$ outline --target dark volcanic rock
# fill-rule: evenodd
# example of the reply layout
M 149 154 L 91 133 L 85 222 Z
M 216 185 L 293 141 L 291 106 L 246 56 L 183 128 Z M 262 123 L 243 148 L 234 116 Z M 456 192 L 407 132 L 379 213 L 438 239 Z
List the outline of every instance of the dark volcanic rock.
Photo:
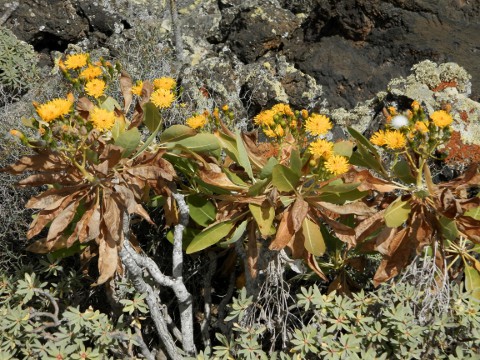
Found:
M 21 0 L 19 5 L 6 22 L 5 26 L 11 29 L 18 38 L 27 42 L 34 46 L 35 50 L 42 52 L 47 52 L 53 50 L 63 51 L 69 43 L 74 43 L 84 38 L 89 30 L 89 25 L 87 19 L 82 17 L 77 14 L 77 10 L 72 1 L 66 0 Z
M 285 41 L 300 24 L 300 22 L 294 14 L 287 10 L 276 7 L 270 4 L 264 4 L 259 6 L 245 8 L 241 6 L 227 8 L 224 12 L 222 20 L 220 24 L 220 29 L 224 36 L 224 40 L 241 61 L 248 63 L 253 62 L 269 51 L 279 51 L 282 47 Z
M 478 57 L 480 38 L 480 2 L 438 0 L 412 1 L 388 0 L 381 1 L 359 0 L 311 0 L 300 3 L 284 1 L 282 5 L 296 13 L 305 13 L 306 17 L 301 30 L 296 32 L 296 39 L 285 45 L 285 52 L 290 61 L 295 63 L 299 69 L 313 76 L 323 86 L 330 105 L 351 106 L 357 102 L 371 97 L 378 91 L 384 88 L 390 78 L 405 75 L 412 65 L 426 58 L 438 62 L 454 61 L 464 67 L 474 77 L 473 97 L 479 98 L 480 64 Z

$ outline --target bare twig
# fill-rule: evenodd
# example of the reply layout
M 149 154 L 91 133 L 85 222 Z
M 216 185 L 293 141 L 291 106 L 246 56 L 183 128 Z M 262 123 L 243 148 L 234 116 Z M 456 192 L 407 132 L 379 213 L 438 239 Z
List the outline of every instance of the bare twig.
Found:
M 140 348 L 142 355 L 148 360 L 155 360 L 155 358 L 153 354 L 149 351 L 148 347 L 144 341 L 143 338 L 141 331 L 138 327 L 135 327 L 135 331 L 137 338 L 136 338 L 138 345 Z

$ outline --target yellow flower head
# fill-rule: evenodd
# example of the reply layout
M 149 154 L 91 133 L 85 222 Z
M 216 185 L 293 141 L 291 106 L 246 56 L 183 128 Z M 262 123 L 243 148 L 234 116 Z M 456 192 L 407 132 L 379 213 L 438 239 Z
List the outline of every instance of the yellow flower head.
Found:
M 88 54 L 82 54 L 84 53 L 80 54 L 76 54 L 68 55 L 66 58 L 65 63 L 65 67 L 68 69 L 77 69 L 83 67 L 87 64 L 88 56 Z
M 340 175 L 345 173 L 349 170 L 350 166 L 347 158 L 343 156 L 337 155 L 332 155 L 326 160 L 325 164 L 325 168 L 331 173 L 335 175 Z
M 269 109 L 270 110 L 265 110 L 261 112 L 256 116 L 254 118 L 254 122 L 256 125 L 263 126 L 273 126 L 274 124 L 274 119 L 275 113 L 273 110 Z
M 143 81 L 137 81 L 136 85 L 132 86 L 131 90 L 132 94 L 139 96 L 141 96 L 142 91 L 143 87 Z
M 56 119 L 69 113 L 72 106 L 72 102 L 66 99 L 57 98 L 46 103 L 38 106 L 36 106 L 36 110 L 41 119 L 46 122 L 50 122 Z
M 110 130 L 113 126 L 115 121 L 115 115 L 113 111 L 108 111 L 108 110 L 95 107 L 90 113 L 90 120 L 93 124 L 95 129 L 102 131 Z
M 438 110 L 433 113 L 430 117 L 436 126 L 443 128 L 449 126 L 453 121 L 453 120 L 452 116 L 445 111 L 443 110 Z
M 175 98 L 174 94 L 169 90 L 161 88 L 160 88 L 156 90 L 155 90 L 152 95 L 151 94 L 150 100 L 156 107 L 161 108 L 166 108 L 170 107 L 173 102 L 174 102 Z
M 417 121 L 414 125 L 414 130 L 416 131 L 424 134 L 428 132 L 428 124 L 422 121 Z
M 281 125 L 277 125 L 275 129 L 275 132 L 278 137 L 283 137 L 285 134 L 284 130 Z
M 404 134 L 397 130 L 393 131 L 387 131 L 385 134 L 385 144 L 392 150 L 404 148 L 406 145 L 406 138 Z
M 321 115 L 313 113 L 310 116 L 306 121 L 305 126 L 306 131 L 310 133 L 312 135 L 317 136 L 326 134 L 331 128 L 332 130 L 332 124 L 329 119 L 329 118 L 323 115 Z
M 18 130 L 14 129 L 10 130 L 9 133 L 13 136 L 17 137 L 21 139 L 24 137 L 24 134 Z
M 98 79 L 94 79 L 89 81 L 88 81 L 85 86 L 85 92 L 89 95 L 93 97 L 97 98 L 101 97 L 104 93 L 106 86 L 105 82 L 102 80 Z
M 202 114 L 202 115 L 193 116 L 191 117 L 186 120 L 186 124 L 193 129 L 198 129 L 203 128 L 206 124 L 208 120 L 206 116 Z
M 80 73 L 79 77 L 88 80 L 86 81 L 94 79 L 102 75 L 102 70 L 100 67 L 89 65 L 87 68 Z
M 276 114 L 280 113 L 282 115 L 293 116 L 294 114 L 289 105 L 287 104 L 280 103 L 275 105 L 270 109 Z
M 329 158 L 332 154 L 333 150 L 333 143 L 323 139 L 319 139 L 309 144 L 308 151 L 314 156 L 314 158 L 324 157 L 325 159 Z
M 264 128 L 263 131 L 267 137 L 272 138 L 276 138 L 277 136 L 277 134 L 271 129 L 267 127 L 268 128 Z
M 418 111 L 420 107 L 420 103 L 419 102 L 415 100 L 415 101 L 412 102 L 411 106 L 412 110 L 417 111 Z
M 380 130 L 376 132 L 375 132 L 370 139 L 370 142 L 378 146 L 382 146 L 386 144 L 385 132 L 384 130 Z
M 155 89 L 159 89 L 161 88 L 167 90 L 172 90 L 176 85 L 176 80 L 172 78 L 168 77 L 163 77 L 155 79 L 154 78 L 153 84 Z
M 226 112 L 227 111 L 229 110 L 229 106 L 226 104 L 222 106 L 222 111 Z

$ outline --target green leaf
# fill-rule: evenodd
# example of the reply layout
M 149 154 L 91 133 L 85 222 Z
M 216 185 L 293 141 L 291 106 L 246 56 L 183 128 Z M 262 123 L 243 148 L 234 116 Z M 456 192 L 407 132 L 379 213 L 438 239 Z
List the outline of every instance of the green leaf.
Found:
M 132 158 L 133 159 L 140 155 L 150 144 L 156 137 L 157 133 L 159 132 L 162 125 L 163 121 L 157 108 L 153 104 L 149 102 L 144 105 L 144 122 L 146 122 L 147 117 L 151 118 L 153 117 L 157 118 L 157 117 L 161 118 L 157 121 L 157 126 L 151 134 L 137 152 Z M 153 121 L 149 120 L 152 125 Z
M 352 157 L 354 144 L 350 141 L 340 141 L 336 143 L 335 143 L 333 147 L 333 150 L 335 154 L 341 155 L 346 157 L 348 158 Z
M 183 125 L 176 124 L 169 127 L 161 134 L 159 139 L 161 143 L 173 142 L 178 141 L 185 138 L 193 136 L 198 133 L 195 130 L 187 126 Z
M 302 165 L 302 162 L 299 151 L 297 149 L 293 149 L 295 150 L 292 150 L 290 158 L 290 169 L 295 173 L 301 174 Z
M 480 273 L 473 267 L 467 264 L 465 264 L 465 287 L 467 291 L 472 292 L 472 297 L 477 300 L 480 301 Z
M 77 241 L 68 248 L 63 248 L 58 250 L 51 253 L 52 259 L 55 260 L 62 259 L 76 254 L 82 252 L 85 248 L 89 246 L 89 244 L 87 243 L 81 243 Z
M 216 215 L 216 209 L 214 205 L 204 197 L 199 194 L 195 194 L 187 197 L 187 203 L 189 206 L 189 212 L 190 216 L 197 224 L 201 226 L 206 227 L 210 224 L 215 221 Z
M 349 161 L 354 165 L 366 167 L 383 173 L 383 169 L 380 162 L 379 163 L 378 157 L 375 156 L 361 144 L 357 144 L 357 151 L 352 154 Z
M 183 230 L 182 245 L 183 250 L 186 250 L 189 245 L 192 241 L 194 237 L 200 233 L 202 231 L 199 229 L 195 229 L 187 227 Z M 166 233 L 166 238 L 173 246 L 174 242 L 174 229 L 171 230 Z
M 155 132 L 158 127 L 162 124 L 163 120 L 158 109 L 157 108 L 153 103 L 149 102 L 148 102 L 143 106 L 144 114 L 143 123 L 145 124 L 151 133 Z
M 279 191 L 289 192 L 295 190 L 300 178 L 299 174 L 292 171 L 292 170 L 281 164 L 278 164 L 273 167 L 272 174 L 272 182 L 274 186 L 276 186 Z
M 115 109 L 122 110 L 122 108 L 118 102 L 113 98 L 108 96 L 104 102 L 100 104 L 100 108 L 110 111 L 114 111 Z
M 393 167 L 393 171 L 398 178 L 402 181 L 407 184 L 412 184 L 416 182 L 416 179 L 412 176 L 410 168 L 406 160 L 401 159 L 403 160 L 398 161 Z
M 172 149 L 178 145 L 186 148 L 194 152 L 204 152 L 213 151 L 219 149 L 220 147 L 217 137 L 212 134 L 204 133 L 199 133 L 194 136 L 182 139 L 178 141 L 172 142 L 167 143 L 167 148 Z
M 124 150 L 121 156 L 125 158 L 132 154 L 138 146 L 140 144 L 141 136 L 138 128 L 135 127 L 122 133 L 121 133 L 115 141 L 115 145 L 121 146 Z
M 220 144 L 221 147 L 231 159 L 240 164 L 239 159 L 239 153 L 237 149 L 237 145 L 236 140 L 220 132 L 219 131 L 216 135 Z
M 333 181 L 332 181 L 326 185 L 319 189 L 322 193 L 332 193 L 339 194 L 353 191 L 354 190 L 361 184 L 359 183 L 343 183 L 342 179 L 337 179 Z
M 243 181 L 235 172 L 231 171 L 227 168 L 222 168 L 222 170 L 233 183 L 240 186 L 247 187 L 248 187 L 248 184 Z
M 465 212 L 464 215 L 467 216 L 474 218 L 476 220 L 480 220 L 480 207 L 475 207 L 477 208 L 473 208 Z
M 261 194 L 265 189 L 270 182 L 270 179 L 266 178 L 267 179 L 258 180 L 256 183 L 251 186 L 250 187 L 247 193 L 248 196 L 257 196 Z
M 325 243 L 319 226 L 314 222 L 305 217 L 303 221 L 302 228 L 302 233 L 304 237 L 305 242 L 304 244 L 307 251 L 312 254 L 316 256 L 320 256 L 324 254 L 326 249 Z
M 247 225 L 249 220 L 247 219 L 242 222 L 237 226 L 232 235 L 228 240 L 219 244 L 221 246 L 226 246 L 234 243 L 241 239 L 246 230 Z
M 207 228 L 197 235 L 194 238 L 187 248 L 186 251 L 187 254 L 191 254 L 202 250 L 210 246 L 215 244 L 220 241 L 227 236 L 234 226 L 235 224 L 231 221 L 226 221 L 214 225 L 208 228 Z
M 399 197 L 389 205 L 385 212 L 384 216 L 385 222 L 388 227 L 395 228 L 400 226 L 407 220 L 411 210 L 411 204 L 407 201 L 402 201 L 400 197 Z
M 454 219 L 451 219 L 444 216 L 439 216 L 438 220 L 439 220 L 440 229 L 443 236 L 447 239 L 451 241 L 455 241 L 458 237 L 459 236 L 459 232 L 458 230 Z
M 116 119 L 113 126 L 111 130 L 112 135 L 112 139 L 113 138 L 115 142 L 119 136 L 125 131 L 126 124 L 125 121 L 123 117 L 118 117 L 120 118 L 116 118 Z
M 265 206 L 261 206 L 254 204 L 249 204 L 249 208 L 258 226 L 261 235 L 265 237 L 269 235 L 271 231 L 271 227 L 275 216 L 275 211 L 274 207 L 268 204 Z
M 252 169 L 246 148 L 242 138 L 241 139 L 240 131 L 238 128 L 236 131 L 236 140 L 238 153 L 238 157 L 239 165 L 243 167 L 252 181 L 255 181 Z
M 273 167 L 278 164 L 278 160 L 274 157 L 270 157 L 264 167 L 262 169 L 259 176 L 261 180 L 269 177 L 272 175 Z
M 348 127 L 348 131 L 352 137 L 358 141 L 357 145 L 361 144 L 362 145 L 369 150 L 375 155 L 378 156 L 378 153 L 376 149 L 372 143 L 359 132 L 353 128 L 352 127 Z
M 358 189 L 354 189 L 354 190 L 346 192 L 340 193 L 336 193 L 330 192 L 322 193 L 314 198 L 312 200 L 329 202 L 333 204 L 343 204 L 347 201 L 354 201 L 362 198 L 368 195 L 368 191 L 359 191 Z

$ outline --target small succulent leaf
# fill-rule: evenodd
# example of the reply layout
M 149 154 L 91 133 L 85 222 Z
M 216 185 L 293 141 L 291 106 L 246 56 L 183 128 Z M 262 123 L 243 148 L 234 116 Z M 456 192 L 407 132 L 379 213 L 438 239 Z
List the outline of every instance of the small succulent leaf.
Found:
M 411 207 L 410 202 L 406 201 L 402 201 L 400 197 L 399 197 L 389 205 L 385 212 L 384 216 L 385 222 L 388 227 L 395 228 L 401 226 L 408 218 L 411 211 Z
M 302 227 L 302 231 L 305 241 L 304 245 L 307 251 L 312 254 L 316 256 L 320 256 L 324 254 L 326 249 L 325 243 L 320 229 L 316 223 L 305 217 L 303 221 Z
M 251 180 L 255 181 L 253 174 L 253 172 L 248 153 L 241 135 L 239 130 L 238 128 L 235 134 L 236 141 L 236 145 L 238 152 L 238 157 L 239 165 L 243 167 Z
M 480 273 L 478 270 L 471 266 L 467 264 L 465 264 L 465 270 L 464 268 L 465 278 L 465 287 L 467 291 L 471 292 L 472 297 L 477 300 L 480 301 Z
M 191 254 L 199 251 L 204 249 L 217 243 L 227 236 L 234 227 L 235 223 L 231 221 L 226 221 L 224 222 L 218 223 L 205 229 L 200 233 L 194 237 L 194 238 L 187 248 L 186 251 L 187 254 Z
M 295 190 L 300 178 L 299 174 L 294 172 L 287 167 L 281 164 L 278 164 L 273 167 L 272 174 L 272 184 L 277 187 L 278 190 L 284 192 L 289 192 Z
M 270 235 L 271 229 L 275 215 L 275 211 L 274 207 L 267 202 L 266 202 L 261 206 L 254 204 L 249 204 L 249 208 L 258 226 L 260 232 L 263 237 L 266 237 Z
M 117 137 L 115 141 L 115 145 L 122 147 L 124 150 L 121 156 L 124 158 L 128 157 L 133 153 L 140 143 L 141 139 L 141 136 L 138 128 L 134 127 L 122 133 Z
M 210 224 L 215 221 L 216 215 L 216 209 L 213 203 L 200 194 L 195 194 L 187 197 L 186 199 L 189 206 L 189 212 L 190 216 L 197 224 L 201 226 L 206 227 Z
M 174 142 L 181 140 L 185 138 L 191 137 L 197 134 L 196 130 L 184 125 L 176 124 L 169 127 L 162 132 L 159 139 L 161 143 Z

